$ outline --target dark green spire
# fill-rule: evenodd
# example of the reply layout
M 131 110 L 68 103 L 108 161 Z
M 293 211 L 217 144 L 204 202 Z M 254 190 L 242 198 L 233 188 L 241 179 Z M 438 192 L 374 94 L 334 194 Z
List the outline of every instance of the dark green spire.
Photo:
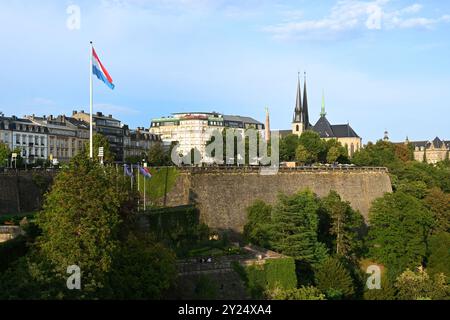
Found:
M 326 115 L 325 108 L 325 97 L 324 92 L 323 90 L 322 99 L 322 103 L 320 116 L 323 117 L 327 116 Z

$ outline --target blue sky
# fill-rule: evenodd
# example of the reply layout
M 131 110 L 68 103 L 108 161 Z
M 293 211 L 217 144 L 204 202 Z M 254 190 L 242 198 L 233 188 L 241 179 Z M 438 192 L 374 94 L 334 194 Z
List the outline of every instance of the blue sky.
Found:
M 387 129 L 392 140 L 403 141 L 407 135 L 414 140 L 431 139 L 437 136 L 450 140 L 449 116 L 450 96 L 450 2 L 433 0 L 312 1 L 240 0 L 150 0 L 54 1 L 4 0 L 0 2 L 0 110 L 9 115 L 42 114 L 70 114 L 72 110 L 88 110 L 89 96 L 89 41 L 93 40 L 100 58 L 114 79 L 116 88 L 113 92 L 97 80 L 95 84 L 95 110 L 116 116 L 132 127 L 149 126 L 151 118 L 183 111 L 214 111 L 251 116 L 261 121 L 265 118 L 264 107 L 270 107 L 272 129 L 289 129 L 295 100 L 297 72 L 307 71 L 310 117 L 315 124 L 320 112 L 322 90 L 325 91 L 328 119 L 335 124 L 349 122 L 365 141 L 379 139 Z M 80 29 L 67 26 L 73 16 L 70 6 L 80 7 Z

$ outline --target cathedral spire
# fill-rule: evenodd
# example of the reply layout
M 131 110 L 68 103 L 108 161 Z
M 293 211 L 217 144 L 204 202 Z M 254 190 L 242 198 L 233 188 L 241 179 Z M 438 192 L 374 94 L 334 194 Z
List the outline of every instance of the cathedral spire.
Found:
M 298 83 L 297 90 L 296 103 L 293 120 L 294 123 L 299 123 L 303 122 L 302 111 L 302 105 L 301 90 L 300 75 L 300 71 L 298 74 Z
M 307 130 L 308 130 L 310 125 L 309 120 L 308 105 L 307 96 L 306 77 L 306 71 L 304 74 L 304 87 L 303 108 L 302 112 L 303 116 L 302 119 L 304 123 L 304 129 Z
M 323 117 L 327 116 L 326 115 L 325 108 L 325 97 L 324 92 L 323 90 L 322 97 L 322 103 L 320 116 Z

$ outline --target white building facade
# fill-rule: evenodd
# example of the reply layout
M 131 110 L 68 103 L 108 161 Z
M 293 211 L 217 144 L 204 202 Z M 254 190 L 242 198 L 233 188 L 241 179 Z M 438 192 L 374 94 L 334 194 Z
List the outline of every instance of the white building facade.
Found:
M 48 144 L 48 131 L 46 127 L 32 122 L 28 119 L 21 119 L 14 116 L 10 118 L 11 120 L 10 127 L 12 131 L 12 145 L 11 150 L 20 149 L 20 154 L 27 164 L 35 163 L 38 160 L 47 160 L 48 156 L 47 148 Z
M 163 142 L 166 146 L 174 143 L 178 143 L 178 153 L 185 155 L 194 150 L 198 150 L 203 160 L 207 159 L 206 150 L 206 145 L 215 130 L 221 131 L 226 128 L 232 128 L 243 132 L 250 128 L 258 130 L 263 137 L 264 135 L 264 124 L 249 117 L 223 115 L 218 113 L 193 112 L 189 113 L 176 113 L 169 117 L 165 118 L 152 119 L 150 128 L 150 132 L 154 134 L 160 135 Z

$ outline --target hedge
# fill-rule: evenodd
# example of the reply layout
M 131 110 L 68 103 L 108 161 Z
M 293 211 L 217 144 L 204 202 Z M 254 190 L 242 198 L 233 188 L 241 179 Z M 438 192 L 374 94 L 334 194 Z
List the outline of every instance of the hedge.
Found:
M 250 294 L 253 298 L 262 299 L 265 291 L 277 287 L 285 289 L 293 289 L 297 287 L 297 280 L 295 266 L 295 259 L 288 257 L 284 258 L 278 259 L 268 259 L 263 265 L 252 265 L 245 268 L 235 265 L 235 269 L 241 276 L 246 283 L 248 289 Z

